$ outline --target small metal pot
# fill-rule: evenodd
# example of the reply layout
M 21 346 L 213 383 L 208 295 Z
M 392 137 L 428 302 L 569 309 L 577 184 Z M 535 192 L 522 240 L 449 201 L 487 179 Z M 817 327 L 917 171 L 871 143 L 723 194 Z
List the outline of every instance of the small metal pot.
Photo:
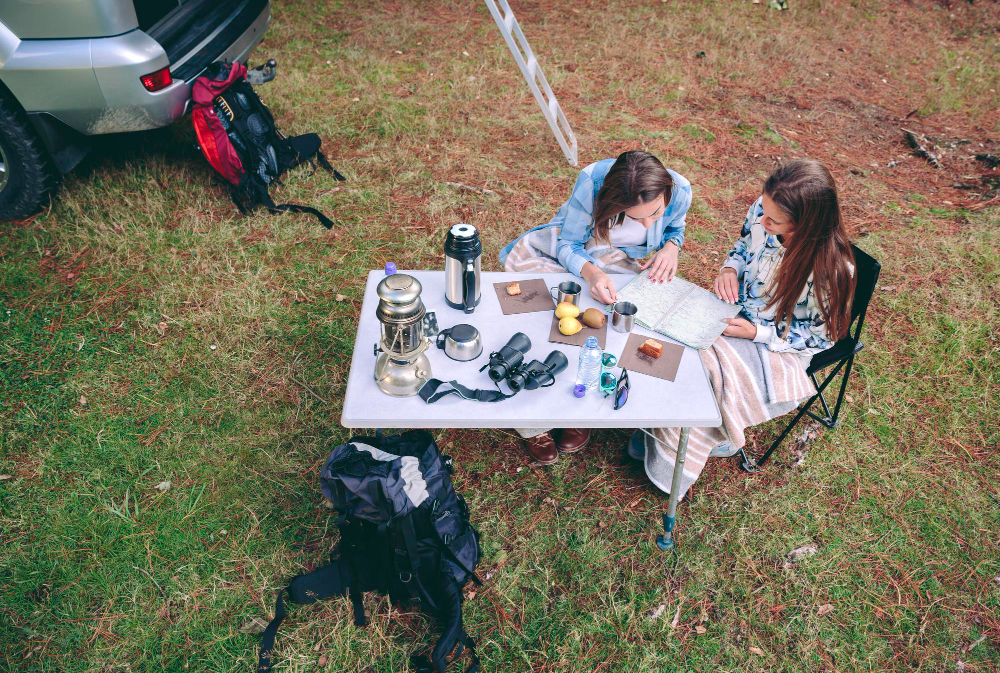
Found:
M 622 301 L 613 305 L 611 313 L 611 325 L 613 329 L 619 332 L 626 333 L 631 331 L 634 321 L 634 317 L 637 312 L 637 308 L 633 303 Z
M 457 361 L 469 361 L 478 357 L 484 351 L 480 332 L 474 327 L 467 324 L 459 324 L 440 332 L 435 340 L 437 345 L 450 358 Z

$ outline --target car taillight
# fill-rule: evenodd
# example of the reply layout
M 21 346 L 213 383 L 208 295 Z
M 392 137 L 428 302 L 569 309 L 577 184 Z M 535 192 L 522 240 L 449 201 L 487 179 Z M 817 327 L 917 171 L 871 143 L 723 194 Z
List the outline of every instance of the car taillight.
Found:
M 161 90 L 172 84 L 172 78 L 168 67 L 143 76 L 140 79 L 145 89 L 152 92 Z

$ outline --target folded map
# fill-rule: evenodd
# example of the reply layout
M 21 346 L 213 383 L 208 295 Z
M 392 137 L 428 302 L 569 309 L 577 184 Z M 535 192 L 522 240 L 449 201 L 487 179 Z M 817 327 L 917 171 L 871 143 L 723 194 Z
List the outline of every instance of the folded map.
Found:
M 708 348 L 720 336 L 727 325 L 723 319 L 737 316 L 741 307 L 721 301 L 715 294 L 678 277 L 669 282 L 649 282 L 647 270 L 642 272 L 617 292 L 618 301 L 629 301 L 639 309 L 634 320 L 642 326 L 699 350 Z

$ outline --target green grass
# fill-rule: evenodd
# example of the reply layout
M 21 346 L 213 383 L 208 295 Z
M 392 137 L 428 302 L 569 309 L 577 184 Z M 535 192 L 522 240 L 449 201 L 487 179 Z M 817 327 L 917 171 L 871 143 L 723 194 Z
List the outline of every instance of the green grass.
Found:
M 646 147 L 691 179 L 695 192 L 680 274 L 703 283 L 711 278 L 776 157 L 815 155 L 837 176 L 852 237 L 885 265 L 840 426 L 797 452 L 787 445 L 760 475 L 746 476 L 729 460 L 712 462 L 681 506 L 676 560 L 652 545 L 666 498 L 620 455 L 627 431 L 601 432 L 586 452 L 545 469 L 531 466 L 513 436 L 501 432 L 442 430 L 436 438 L 458 461 L 457 483 L 483 536 L 487 585 L 466 603 L 466 628 L 479 639 L 486 671 L 749 671 L 997 670 L 1000 659 L 1000 423 L 1000 346 L 995 325 L 1000 306 L 1000 210 L 962 202 L 932 168 L 913 160 L 891 171 L 871 167 L 900 152 L 894 120 L 913 108 L 979 143 L 995 125 L 997 53 L 988 29 L 1000 18 L 990 3 L 957 3 L 949 14 L 936 3 L 812 2 L 779 13 L 751 3 L 517 3 L 518 16 L 579 137 L 582 165 L 636 146 Z M 445 1 L 415 4 L 275 2 L 273 24 L 258 54 L 278 58 L 280 77 L 260 91 L 287 133 L 320 132 L 329 158 L 351 181 L 297 168 L 274 196 L 320 207 L 339 221 L 333 234 L 305 218 L 260 213 L 241 219 L 199 155 L 186 122 L 148 134 L 106 139 L 64 185 L 49 210 L 26 222 L 0 225 L 0 578 L 0 669 L 15 671 L 253 671 L 260 637 L 239 631 L 249 619 L 270 615 L 275 589 L 323 560 L 336 541 L 335 520 L 321 502 L 316 472 L 330 450 L 349 436 L 338 422 L 366 271 L 393 259 L 402 266 L 440 268 L 446 227 L 461 220 L 477 224 L 484 237 L 484 268 L 497 269 L 497 250 L 518 232 L 547 219 L 566 197 L 578 171 L 566 165 L 484 7 Z M 278 671 L 399 671 L 430 638 L 432 624 L 373 595 L 365 598 L 373 623 L 356 629 L 345 600 L 292 609 L 278 639 Z M 819 553 L 796 564 L 784 564 L 789 549 L 815 543 Z M 749 433 L 757 450 L 778 432 L 771 423 Z M 489 188 L 494 194 L 457 190 L 448 181 Z M 900 88 L 870 88 L 884 76 Z
M 715 140 L 715 136 L 712 132 L 702 128 L 696 124 L 685 124 L 680 128 L 683 132 L 693 139 L 698 140 L 704 140 L 709 143 L 713 142 Z

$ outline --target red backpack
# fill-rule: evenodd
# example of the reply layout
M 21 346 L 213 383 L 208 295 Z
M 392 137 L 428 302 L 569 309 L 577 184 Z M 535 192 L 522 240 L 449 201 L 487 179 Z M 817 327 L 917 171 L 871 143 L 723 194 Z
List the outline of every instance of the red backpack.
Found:
M 320 150 L 321 139 L 313 133 L 287 137 L 277 129 L 273 117 L 246 79 L 247 69 L 241 63 L 213 63 L 195 82 L 192 89 L 193 105 L 192 118 L 199 147 L 206 158 L 218 172 L 232 184 L 231 197 L 241 213 L 245 214 L 257 205 L 262 205 L 272 212 L 292 212 L 313 214 L 327 229 L 332 228 L 333 222 L 315 208 L 294 204 L 275 204 L 269 194 L 269 186 L 288 170 L 308 159 L 315 167 L 314 158 L 340 182 L 346 179 L 330 165 Z

